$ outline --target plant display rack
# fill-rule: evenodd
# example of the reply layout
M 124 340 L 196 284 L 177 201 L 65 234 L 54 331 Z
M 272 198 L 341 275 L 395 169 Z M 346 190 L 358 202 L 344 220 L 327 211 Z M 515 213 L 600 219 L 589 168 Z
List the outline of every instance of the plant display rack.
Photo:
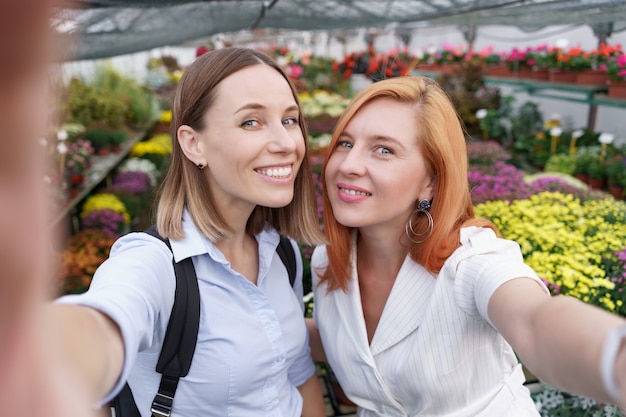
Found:
M 130 137 L 126 142 L 122 144 L 120 152 L 110 154 L 106 156 L 92 155 L 92 167 L 86 175 L 86 179 L 78 193 L 70 199 L 68 199 L 55 216 L 52 222 L 53 227 L 57 226 L 60 222 L 70 216 L 75 217 L 75 210 L 79 203 L 93 191 L 98 186 L 104 182 L 110 181 L 110 174 L 127 156 L 133 146 L 137 143 L 145 139 L 149 130 L 143 130 Z M 79 228 L 73 218 L 72 226 L 75 231 Z
M 597 106 L 603 106 L 621 108 L 626 108 L 626 100 L 611 97 L 607 96 L 608 85 L 584 85 L 569 83 L 560 83 L 527 79 L 521 79 L 509 77 L 503 77 L 485 76 L 483 79 L 486 84 L 493 84 L 506 85 L 513 88 L 513 92 L 524 93 L 537 97 L 587 104 L 589 108 L 587 120 L 587 128 L 592 131 L 595 130 L 595 125 L 597 114 Z M 433 72 L 421 71 L 417 74 L 433 78 L 437 76 L 440 72 Z

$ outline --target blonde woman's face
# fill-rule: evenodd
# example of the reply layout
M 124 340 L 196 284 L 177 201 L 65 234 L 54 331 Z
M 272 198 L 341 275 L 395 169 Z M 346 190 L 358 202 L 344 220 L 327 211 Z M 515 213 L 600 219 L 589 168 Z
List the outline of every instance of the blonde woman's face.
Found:
M 206 114 L 206 127 L 201 133 L 202 153 L 207 163 L 206 169 L 212 192 L 223 213 L 239 209 L 247 213 L 257 205 L 272 207 L 281 207 L 291 203 L 294 193 L 294 182 L 305 154 L 304 136 L 299 126 L 299 109 L 287 81 L 274 69 L 265 65 L 255 65 L 236 72 L 223 80 L 218 86 L 217 98 Z
M 416 201 L 423 199 L 432 199 L 433 190 L 425 161 L 417 142 L 416 110 L 412 106 L 389 99 L 378 99 L 363 106 L 350 121 L 340 136 L 336 146 L 327 163 L 325 172 L 328 197 L 332 206 L 334 215 L 339 223 L 349 227 L 367 228 L 394 232 L 404 232 L 405 224 L 415 207 Z

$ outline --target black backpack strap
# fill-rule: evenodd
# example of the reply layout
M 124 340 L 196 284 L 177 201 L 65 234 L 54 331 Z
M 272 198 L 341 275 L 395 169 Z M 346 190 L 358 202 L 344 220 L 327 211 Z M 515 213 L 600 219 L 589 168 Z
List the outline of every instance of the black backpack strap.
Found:
M 286 237 L 281 235 L 279 244 L 276 250 L 281 260 L 285 266 L 287 270 L 289 277 L 290 284 L 293 288 L 296 276 L 296 263 L 295 252 L 291 243 L 290 239 Z
M 156 368 L 157 372 L 162 373 L 159 389 L 152 404 L 151 411 L 153 416 L 169 416 L 172 408 L 174 395 L 176 391 L 179 378 L 187 375 L 189 371 L 197 342 L 200 314 L 200 298 L 197 278 L 194 266 L 191 258 L 187 258 L 177 263 L 173 260 L 176 279 L 175 299 L 162 348 Z M 154 224 L 144 232 L 163 240 L 171 251 L 171 246 L 168 239 L 163 239 L 158 233 Z

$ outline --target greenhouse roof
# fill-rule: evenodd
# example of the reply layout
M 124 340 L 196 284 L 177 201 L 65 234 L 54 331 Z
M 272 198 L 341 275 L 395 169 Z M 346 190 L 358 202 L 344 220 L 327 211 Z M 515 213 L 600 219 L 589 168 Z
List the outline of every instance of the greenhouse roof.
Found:
M 413 26 L 426 24 L 439 25 L 494 25 L 499 24 L 530 28 L 567 24 L 586 24 L 603 33 L 620 31 L 626 29 L 626 1 L 622 0 L 266 0 L 208 0 L 200 1 L 178 0 L 73 0 L 72 4 L 56 12 L 54 24 L 59 32 L 76 35 L 66 48 L 68 59 L 93 59 L 130 53 L 209 37 L 216 34 L 260 28 L 282 29 L 304 31 L 331 30 L 336 31 L 367 27 L 394 27 L 399 31 L 410 31 Z

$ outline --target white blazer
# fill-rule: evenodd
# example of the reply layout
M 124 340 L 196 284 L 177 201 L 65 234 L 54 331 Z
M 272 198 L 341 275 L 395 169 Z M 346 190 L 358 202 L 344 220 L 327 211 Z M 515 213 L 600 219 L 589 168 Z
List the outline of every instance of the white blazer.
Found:
M 399 271 L 370 345 L 367 338 L 356 271 L 356 240 L 354 235 L 350 263 L 353 275 L 347 292 L 338 290 L 328 293 L 325 284 L 319 285 L 319 273 L 327 264 L 326 247 L 317 247 L 312 258 L 314 293 L 314 316 L 330 364 L 347 396 L 359 406 L 358 417 L 388 416 L 504 417 L 509 416 L 539 416 L 528 390 L 523 386 L 524 378 L 521 367 L 511 347 L 491 324 L 487 312 L 488 300 L 499 285 L 515 277 L 529 277 L 543 284 L 534 271 L 524 263 L 518 243 L 498 238 L 490 229 L 471 227 L 461 230 L 461 247 L 455 251 L 438 274 L 430 273 L 407 257 Z

